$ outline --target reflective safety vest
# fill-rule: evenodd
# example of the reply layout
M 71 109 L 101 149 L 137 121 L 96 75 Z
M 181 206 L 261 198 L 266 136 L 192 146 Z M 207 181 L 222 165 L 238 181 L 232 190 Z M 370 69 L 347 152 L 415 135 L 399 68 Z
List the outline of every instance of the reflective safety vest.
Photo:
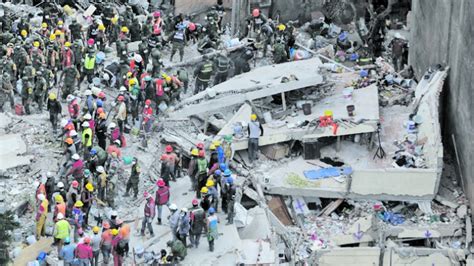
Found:
M 182 31 L 177 31 L 174 36 L 174 39 L 178 41 L 183 42 L 184 40 L 184 32 Z
M 88 53 L 85 58 L 84 65 L 85 69 L 89 70 L 93 70 L 95 66 L 95 59 L 96 61 L 95 53 L 91 58 Z
M 228 72 L 229 68 L 229 63 L 230 63 L 228 58 L 220 56 L 218 59 L 217 66 L 218 64 L 218 72 L 220 73 L 224 73 Z
M 64 239 L 68 237 L 69 237 L 69 227 L 70 227 L 69 223 L 65 220 L 59 220 L 56 224 L 56 231 L 55 238 L 60 239 Z
M 209 61 L 207 61 L 203 66 L 199 74 L 199 76 L 198 78 L 202 81 L 209 81 L 212 74 L 213 68 L 213 64 Z
M 82 142 L 85 147 L 91 147 L 92 145 L 92 129 L 90 128 L 85 128 L 82 133 Z M 89 135 L 89 137 L 86 144 L 86 135 Z

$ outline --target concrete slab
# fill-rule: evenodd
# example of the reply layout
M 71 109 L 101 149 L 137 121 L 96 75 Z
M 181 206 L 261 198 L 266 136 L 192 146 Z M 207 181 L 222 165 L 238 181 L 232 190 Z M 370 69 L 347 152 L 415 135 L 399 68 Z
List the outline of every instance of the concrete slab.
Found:
M 252 216 L 253 218 L 252 222 L 245 227 L 239 230 L 239 234 L 241 239 L 269 239 L 271 235 L 270 224 L 266 214 L 265 210 L 258 206 L 253 208 L 248 211 L 248 215 Z
M 12 134 L 0 136 L 0 170 L 6 170 L 15 167 L 29 164 L 32 156 L 20 156 L 26 153 L 27 148 L 25 143 L 19 134 Z
M 267 264 L 268 265 L 275 265 L 277 264 L 275 251 L 271 248 L 270 243 L 262 240 L 242 240 L 243 250 L 239 254 L 238 260 L 233 264 L 257 265 Z M 220 262 L 219 262 L 220 265 L 225 265 Z
M 384 265 L 401 266 L 422 266 L 429 265 L 444 266 L 448 266 L 453 265 L 448 257 L 440 253 L 434 253 L 427 256 L 418 256 L 414 255 L 409 257 L 403 256 L 403 257 L 397 253 L 391 250 L 385 251 L 383 263 Z M 416 255 L 416 250 L 415 253 Z
M 326 252 L 318 251 L 318 253 L 322 253 L 317 262 L 317 265 L 324 266 L 338 266 L 342 265 L 361 266 L 365 266 L 369 265 L 374 266 L 379 266 L 380 249 L 375 247 L 361 247 L 359 248 L 338 248 L 332 249 Z

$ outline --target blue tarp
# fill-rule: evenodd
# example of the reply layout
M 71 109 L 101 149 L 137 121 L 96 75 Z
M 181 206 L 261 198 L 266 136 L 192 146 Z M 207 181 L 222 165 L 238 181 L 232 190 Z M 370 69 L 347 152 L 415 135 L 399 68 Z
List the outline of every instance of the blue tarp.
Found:
M 328 168 L 324 168 L 316 170 L 311 170 L 305 171 L 303 172 L 306 178 L 312 180 L 322 179 L 326 178 L 339 176 L 342 175 L 349 175 L 353 172 L 351 167 L 330 167 Z

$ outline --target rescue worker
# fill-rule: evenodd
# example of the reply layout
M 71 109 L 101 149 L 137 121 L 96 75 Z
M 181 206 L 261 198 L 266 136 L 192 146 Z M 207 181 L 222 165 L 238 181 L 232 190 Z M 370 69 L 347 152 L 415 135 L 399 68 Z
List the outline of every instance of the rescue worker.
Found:
M 48 207 L 49 203 L 44 194 L 38 194 L 37 199 L 38 199 L 38 203 L 36 215 L 35 221 L 36 219 L 36 239 L 39 240 L 40 238 L 45 236 L 45 224 L 48 212 Z
M 16 109 L 15 108 L 13 93 L 14 89 L 12 84 L 11 81 L 11 76 L 6 72 L 4 72 L 2 76 L 2 82 L 0 94 L 0 112 L 4 112 L 3 111 L 4 102 L 9 101 L 11 109 L 12 110 Z
M 83 205 L 82 201 L 78 200 L 74 203 L 71 214 L 72 219 L 72 224 L 74 227 L 74 242 L 76 242 L 77 243 L 79 238 L 79 234 L 84 226 L 84 214 L 82 210 Z
M 202 149 L 200 152 L 199 150 L 199 157 L 197 160 L 197 166 L 198 170 L 197 177 L 197 196 L 199 199 L 200 195 L 200 188 L 205 187 L 206 182 L 207 178 L 208 163 L 205 157 L 205 153 Z
M 88 183 L 85 185 L 85 189 L 82 190 L 81 196 L 81 200 L 83 204 L 82 211 L 83 209 L 84 215 L 84 224 L 87 225 L 88 225 L 88 223 L 89 213 L 92 206 L 93 202 L 95 198 L 93 194 L 94 190 L 94 186 L 90 183 Z
M 84 157 L 87 161 L 90 157 L 90 151 L 92 147 L 93 133 L 91 128 L 89 122 L 85 121 L 82 124 L 83 129 L 82 136 L 82 142 L 84 150 Z
M 84 77 L 87 77 L 87 80 L 90 85 L 91 83 L 95 73 L 96 59 L 96 54 L 93 52 L 88 51 L 85 56 L 84 60 L 84 64 L 83 71 L 80 83 L 83 81 Z
M 146 200 L 145 206 L 144 209 L 144 217 L 142 223 L 141 232 L 141 236 L 145 236 L 145 229 L 148 227 L 151 239 L 154 235 L 152 224 L 155 214 L 155 202 L 151 194 L 147 192 L 144 192 L 144 196 Z
M 236 192 L 236 187 L 234 184 L 233 178 L 230 173 L 226 173 L 227 177 L 226 176 L 225 184 L 223 188 L 223 196 L 226 200 L 226 206 L 225 210 L 227 214 L 227 224 L 233 224 L 233 219 L 235 214 L 234 209 L 235 200 Z M 231 171 L 228 168 L 227 170 Z M 224 210 L 224 205 L 223 208 Z
M 169 188 L 165 185 L 165 183 L 162 179 L 158 179 L 157 184 L 158 188 L 155 195 L 156 202 L 155 200 L 156 208 L 158 213 L 157 217 L 157 221 L 158 225 L 162 225 L 162 214 L 163 206 L 169 204 L 170 192 Z
M 132 167 L 131 174 L 128 180 L 126 187 L 126 191 L 125 196 L 129 196 L 129 193 L 130 189 L 133 189 L 134 193 L 134 198 L 137 198 L 138 192 L 138 187 L 139 179 L 141 171 L 138 161 L 138 160 L 135 156 L 132 161 Z
M 34 100 L 38 105 L 38 109 L 41 114 L 43 107 L 43 101 L 48 88 L 47 83 L 43 76 L 41 75 L 44 74 L 40 71 L 37 71 L 36 74 L 35 81 L 34 96 Z
M 216 239 L 217 239 L 219 235 L 218 230 L 218 218 L 215 212 L 215 209 L 211 207 L 208 211 L 209 215 L 206 220 L 207 240 L 208 238 L 209 247 L 209 249 L 212 253 L 214 250 L 214 243 Z
M 73 51 L 71 49 L 71 44 L 70 42 L 66 42 L 64 45 L 64 47 L 61 55 L 62 61 L 62 69 L 65 69 L 72 66 L 75 66 L 76 62 L 75 55 Z
M 118 111 L 116 116 L 115 117 L 117 121 L 120 132 L 122 135 L 124 132 L 124 127 L 126 122 L 127 116 L 127 108 L 124 102 L 125 98 L 121 95 L 117 97 L 118 103 Z
M 98 115 L 99 119 L 97 124 L 96 125 L 95 129 L 96 135 L 98 142 L 99 147 L 100 147 L 105 150 L 106 148 L 107 133 L 107 129 L 106 114 L 103 112 Z
M 217 57 L 214 62 L 217 73 L 214 80 L 214 85 L 216 85 L 223 82 L 227 80 L 230 68 L 230 59 L 227 57 L 225 52 L 221 52 Z
M 248 125 L 248 137 L 249 135 L 248 146 L 249 160 L 252 164 L 254 162 L 253 161 L 258 159 L 257 154 L 259 149 L 258 144 L 259 137 L 263 136 L 264 133 L 262 125 L 257 121 L 257 117 L 256 113 L 251 115 L 251 120 Z
M 158 48 L 154 48 L 151 50 L 152 68 L 152 76 L 154 77 L 158 77 L 160 74 L 162 65 L 163 65 L 161 58 L 161 54 L 159 49 Z
M 403 56 L 404 52 L 408 49 L 407 43 L 403 38 L 400 33 L 396 33 L 393 40 L 391 42 L 389 46 L 390 48 L 391 46 L 392 58 L 392 62 L 396 72 L 399 72 L 403 67 Z
M 170 58 L 170 62 L 174 61 L 173 60 L 174 54 L 175 54 L 177 50 L 179 50 L 180 60 L 180 62 L 182 62 L 184 54 L 184 48 L 186 45 L 187 39 L 186 41 L 185 28 L 176 30 L 173 36 L 173 41 L 172 39 L 173 44 Z
M 76 68 L 73 66 L 69 66 L 64 69 L 62 74 L 61 75 L 59 80 L 63 82 L 62 93 L 62 98 L 64 99 L 73 92 L 76 87 L 76 81 L 78 81 L 80 77 L 80 75 Z
M 205 213 L 203 209 L 199 206 L 199 202 L 197 199 L 193 199 L 192 202 L 192 206 L 193 206 L 190 210 L 190 241 L 191 247 L 198 248 L 201 236 L 202 233 L 205 226 Z
M 261 29 L 262 25 L 263 25 L 268 22 L 268 21 L 267 17 L 263 14 L 261 13 L 260 9 L 256 8 L 252 10 L 251 17 L 247 19 L 247 25 L 245 33 L 244 31 L 244 36 L 248 36 L 252 33 L 257 34 Z
M 65 244 L 64 246 L 58 254 L 59 259 L 64 261 L 63 262 L 64 266 L 72 266 L 74 262 L 75 256 L 75 252 L 76 244 L 71 243 L 69 236 L 65 238 L 64 243 Z
M 197 162 L 199 154 L 199 153 L 198 149 L 195 148 L 191 150 L 191 159 L 188 165 L 187 173 L 191 180 L 191 189 L 190 187 L 189 191 L 196 191 L 198 190 L 197 185 L 197 179 L 198 169 Z
M 58 115 L 61 114 L 62 110 L 61 104 L 57 101 L 57 97 L 55 92 L 51 92 L 48 97 L 47 106 L 47 110 L 49 111 L 51 126 L 52 124 L 53 134 L 56 135 L 57 131 Z
M 188 210 L 187 208 L 182 208 L 179 216 L 178 223 L 178 229 L 177 236 L 179 240 L 183 243 L 185 247 L 187 247 L 186 240 L 188 234 L 190 230 L 190 221 L 189 217 Z
M 53 211 L 53 221 L 56 222 L 59 220 L 58 215 L 61 214 L 64 216 L 62 217 L 66 217 L 66 204 L 64 201 L 65 196 L 64 198 L 60 193 L 56 194 L 54 198 L 56 204 Z M 58 185 L 59 187 L 59 184 Z
M 183 261 L 185 258 L 187 254 L 187 249 L 186 247 L 180 240 L 176 239 L 175 240 L 171 240 L 167 242 L 167 246 L 170 247 L 174 259 L 173 263 L 179 263 L 179 261 Z
M 65 215 L 62 213 L 58 213 L 57 217 L 57 221 L 55 224 L 54 230 L 53 232 L 55 244 L 57 245 L 58 253 L 59 254 L 62 249 L 64 243 L 66 238 L 69 238 L 71 229 L 71 227 L 68 221 L 66 220 L 65 219 Z
M 94 226 L 92 229 L 93 234 L 91 238 L 91 244 L 93 255 L 91 262 L 91 266 L 98 266 L 99 264 L 100 249 L 101 239 L 101 235 L 99 235 L 100 228 L 98 226 Z
M 170 214 L 168 217 L 168 219 L 170 230 L 172 234 L 172 239 L 175 240 L 177 239 L 178 228 L 179 224 L 178 224 L 180 212 L 178 212 L 176 204 L 173 203 L 169 206 Z
M 34 91 L 33 87 L 33 83 L 29 81 L 27 76 L 23 76 L 22 78 L 23 88 L 21 94 L 22 104 L 24 108 L 26 114 L 31 114 L 30 107 L 31 101 L 33 97 L 33 93 Z
M 79 261 L 79 265 L 90 266 L 93 259 L 93 251 L 91 246 L 90 245 L 91 241 L 91 237 L 84 237 L 83 242 L 78 243 L 75 250 L 75 256 Z
M 112 229 L 110 229 L 110 224 L 106 221 L 102 222 L 103 231 L 101 235 L 100 249 L 102 254 L 102 260 L 105 265 L 108 265 L 112 248 L 112 240 L 113 236 L 112 233 Z
M 196 80 L 195 85 L 194 94 L 196 94 L 204 90 L 208 87 L 210 79 L 214 70 L 213 63 L 209 60 L 209 56 L 204 54 L 203 58 L 203 62 L 199 63 L 195 69 L 194 72 L 195 77 L 196 75 Z
M 120 245 L 122 238 L 119 234 L 119 230 L 117 229 L 112 229 L 111 232 L 113 237 L 112 242 L 112 251 L 114 262 L 114 266 L 122 266 L 124 262 L 124 257 L 128 250 L 127 248 Z
M 278 64 L 281 63 L 288 62 L 288 56 L 285 45 L 284 40 L 280 39 L 278 39 L 275 43 L 273 47 L 273 59 L 274 63 Z

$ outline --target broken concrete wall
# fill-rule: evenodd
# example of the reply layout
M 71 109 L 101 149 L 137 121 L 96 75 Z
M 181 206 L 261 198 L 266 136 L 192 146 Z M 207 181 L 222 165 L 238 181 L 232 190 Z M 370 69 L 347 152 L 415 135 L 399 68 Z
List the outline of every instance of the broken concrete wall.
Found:
M 365 266 L 370 265 L 375 266 L 379 266 L 380 249 L 375 247 L 361 247 L 357 248 L 337 248 L 329 250 L 321 250 L 316 252 L 318 257 L 316 265 L 325 266 L 338 266 L 342 265 Z
M 452 133 L 455 137 L 460 161 L 461 172 L 464 177 L 464 188 L 473 206 L 474 198 L 474 164 L 472 164 L 474 148 L 471 144 L 474 138 L 472 129 L 473 123 L 473 117 L 470 108 L 473 104 L 472 75 L 474 70 L 472 44 L 474 18 L 470 15 L 474 13 L 474 2 L 467 0 L 441 0 L 437 1 L 425 0 L 412 1 L 412 16 L 411 39 L 417 41 L 410 44 L 410 61 L 413 66 L 418 77 L 422 76 L 428 66 L 439 63 L 449 65 L 450 69 L 447 84 L 449 89 L 445 90 L 444 101 L 445 116 L 442 116 L 445 144 L 453 148 Z

